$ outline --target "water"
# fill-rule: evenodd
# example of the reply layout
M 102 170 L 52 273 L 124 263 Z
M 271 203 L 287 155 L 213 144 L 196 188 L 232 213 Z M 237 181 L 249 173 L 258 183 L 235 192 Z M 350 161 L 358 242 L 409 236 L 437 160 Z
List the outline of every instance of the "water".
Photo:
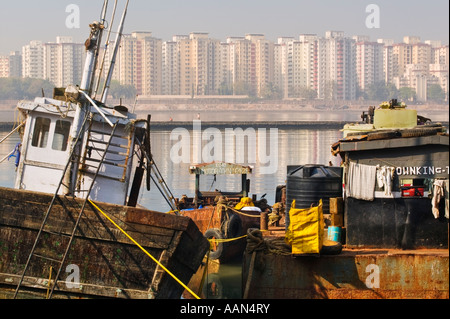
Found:
M 275 190 L 277 185 L 284 184 L 286 177 L 286 165 L 321 164 L 328 165 L 329 161 L 335 165 L 339 165 L 339 158 L 332 156 L 330 150 L 330 145 L 338 140 L 342 134 L 337 127 L 322 126 L 315 129 L 308 129 L 278 128 L 278 150 L 274 163 L 278 162 L 274 174 L 264 174 L 261 169 L 268 166 L 260 163 L 258 155 L 255 156 L 256 162 L 244 155 L 245 165 L 250 165 L 254 167 L 252 175 L 247 176 L 250 180 L 250 194 L 265 195 L 269 203 L 273 203 L 275 198 Z M 191 197 L 194 193 L 195 176 L 188 173 L 190 163 L 183 163 L 175 164 L 170 158 L 170 151 L 176 142 L 170 140 L 171 129 L 160 129 L 153 127 L 151 137 L 154 160 L 166 182 L 175 197 L 180 197 L 185 194 Z M 140 197 L 140 204 L 150 209 L 163 212 L 169 211 L 171 209 L 153 183 L 149 192 L 142 186 Z M 240 186 L 240 179 L 233 176 L 218 176 L 215 183 L 212 177 L 202 178 L 201 189 L 206 190 L 214 189 L 227 190 L 239 190 L 236 185 Z M 14 158 L 0 163 L 0 186 L 7 187 L 14 187 L 15 171 Z M 15 134 L 0 145 L 0 160 L 13 150 L 19 140 L 19 134 Z M 249 147 L 246 142 L 245 145 L 239 145 L 233 148 L 236 154 L 245 149 L 247 156 L 249 151 Z M 0 140 L 10 131 L 7 129 L 0 129 Z M 271 147 L 269 139 L 269 129 L 266 133 L 268 151 Z M 204 141 L 201 148 L 205 147 L 208 141 Z M 225 136 L 223 127 L 220 132 Z M 192 128 L 189 132 L 192 138 Z M 223 145 L 224 150 L 227 145 Z

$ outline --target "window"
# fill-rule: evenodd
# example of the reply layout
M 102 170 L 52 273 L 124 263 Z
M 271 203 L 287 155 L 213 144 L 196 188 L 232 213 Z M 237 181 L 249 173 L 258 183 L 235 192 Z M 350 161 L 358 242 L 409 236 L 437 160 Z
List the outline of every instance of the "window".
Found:
M 54 138 L 53 137 L 52 149 L 60 151 L 66 151 L 68 142 L 69 135 L 71 124 L 71 122 L 67 121 L 57 120 L 56 122 Z
M 32 146 L 40 148 L 45 148 L 47 145 L 48 138 L 50 125 L 50 119 L 47 118 L 37 117 L 35 123 L 32 140 Z

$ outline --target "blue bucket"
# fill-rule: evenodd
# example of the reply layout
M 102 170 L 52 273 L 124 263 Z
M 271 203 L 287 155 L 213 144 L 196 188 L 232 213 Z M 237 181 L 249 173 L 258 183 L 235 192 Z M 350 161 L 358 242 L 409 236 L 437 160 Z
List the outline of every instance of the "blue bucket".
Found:
M 331 226 L 329 226 L 328 229 L 328 240 L 334 241 L 336 242 L 340 242 L 341 240 L 341 227 Z

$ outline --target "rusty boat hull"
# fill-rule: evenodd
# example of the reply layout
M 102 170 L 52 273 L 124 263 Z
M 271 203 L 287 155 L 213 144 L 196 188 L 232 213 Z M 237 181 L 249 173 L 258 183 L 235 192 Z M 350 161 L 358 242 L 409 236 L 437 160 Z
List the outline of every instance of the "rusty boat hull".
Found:
M 138 299 L 179 299 L 185 289 L 118 229 L 94 207 L 88 203 L 84 211 L 52 298 L 115 298 Z M 209 244 L 192 220 L 186 217 L 161 213 L 139 208 L 96 202 L 97 207 L 110 216 L 121 228 L 182 282 L 187 284 L 201 264 L 202 260 L 209 248 Z M 4 188 L 0 188 L 0 299 L 12 298 L 21 276 L 45 214 L 53 196 L 49 194 Z M 56 260 L 60 259 L 73 230 L 76 217 L 84 200 L 71 197 L 58 196 L 35 254 L 48 256 Z M 17 298 L 45 298 L 50 281 L 54 280 L 55 263 L 48 259 L 43 259 L 33 255 Z M 75 282 L 73 269 L 78 269 L 79 281 Z
M 323 255 L 319 257 L 303 257 L 281 256 L 274 254 L 266 254 L 259 252 L 252 272 L 250 267 L 251 259 L 251 254 L 245 254 L 243 265 L 243 283 L 248 285 L 248 299 L 449 299 L 449 251 L 444 249 L 408 250 L 382 249 L 344 249 L 340 255 Z

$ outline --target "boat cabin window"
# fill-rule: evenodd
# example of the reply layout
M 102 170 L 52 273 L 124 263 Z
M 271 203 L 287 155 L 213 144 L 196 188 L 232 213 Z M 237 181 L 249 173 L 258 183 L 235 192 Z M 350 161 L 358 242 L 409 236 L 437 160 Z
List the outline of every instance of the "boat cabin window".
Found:
M 62 151 L 66 151 L 68 142 L 69 135 L 71 124 L 72 123 L 68 121 L 58 120 L 56 122 L 54 138 L 53 137 L 52 149 L 55 150 Z
M 34 132 L 33 130 L 32 146 L 40 148 L 46 148 L 48 140 L 50 127 L 50 119 L 47 118 L 37 117 L 35 123 Z

